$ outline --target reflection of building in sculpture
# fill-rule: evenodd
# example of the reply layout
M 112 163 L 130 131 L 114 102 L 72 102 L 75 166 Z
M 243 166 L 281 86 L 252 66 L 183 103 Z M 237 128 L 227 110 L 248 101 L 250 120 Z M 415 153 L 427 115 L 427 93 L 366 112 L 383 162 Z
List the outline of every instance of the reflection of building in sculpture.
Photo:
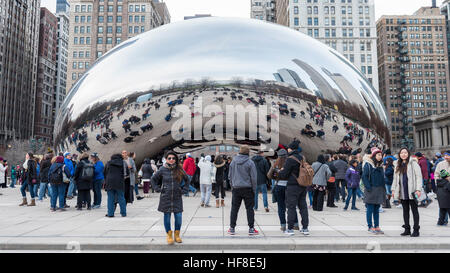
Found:
M 339 101 L 343 99 L 338 90 L 334 89 L 322 75 L 309 64 L 300 60 L 294 58 L 293 62 L 295 63 L 303 69 L 310 77 L 312 81 L 316 86 L 318 89 L 318 96 L 325 98 L 330 100 Z
M 274 73 L 274 75 L 277 80 L 278 81 L 290 84 L 292 86 L 307 89 L 306 85 L 305 84 L 300 78 L 298 74 L 294 71 L 289 69 L 282 69 L 278 70 L 278 73 Z

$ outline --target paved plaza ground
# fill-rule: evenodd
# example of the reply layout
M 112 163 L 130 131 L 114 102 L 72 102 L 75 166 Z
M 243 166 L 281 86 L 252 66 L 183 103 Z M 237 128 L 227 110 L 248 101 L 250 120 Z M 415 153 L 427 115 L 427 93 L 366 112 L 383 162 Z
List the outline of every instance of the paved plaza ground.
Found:
M 325 208 L 321 213 L 309 209 L 310 235 L 305 236 L 297 232 L 295 236 L 287 237 L 280 230 L 276 204 L 270 203 L 271 197 L 269 193 L 269 214 L 262 209 L 262 195 L 258 196 L 260 209 L 255 213 L 255 227 L 261 234 L 252 238 L 247 234 L 248 228 L 243 203 L 238 218 L 237 235 L 231 236 L 226 233 L 229 226 L 231 192 L 227 192 L 225 208 L 200 208 L 200 194 L 184 198 L 184 207 L 182 233 L 183 243 L 167 246 L 163 222 L 163 214 L 157 211 L 159 195 L 155 193 L 148 198 L 127 205 L 127 217 L 122 218 L 117 210 L 115 218 L 106 218 L 106 193 L 103 192 L 102 209 L 77 211 L 74 207 L 77 200 L 67 200 L 71 208 L 64 212 L 50 212 L 48 199 L 37 203 L 37 207 L 19 207 L 21 196 L 19 188 L 1 189 L 0 204 L 0 252 L 21 251 L 67 251 L 106 252 L 110 251 L 189 252 L 346 252 L 354 251 L 359 252 L 450 252 L 450 227 L 436 227 L 438 212 L 437 199 L 427 208 L 420 208 L 421 237 L 415 238 L 399 236 L 403 222 L 402 209 L 396 208 L 388 209 L 380 215 L 381 228 L 385 231 L 385 235 L 372 235 L 367 232 L 364 205 L 360 200 L 356 203 L 360 211 L 343 211 L 343 202 L 337 202 L 338 208 Z M 211 205 L 215 205 L 215 199 L 211 198 Z

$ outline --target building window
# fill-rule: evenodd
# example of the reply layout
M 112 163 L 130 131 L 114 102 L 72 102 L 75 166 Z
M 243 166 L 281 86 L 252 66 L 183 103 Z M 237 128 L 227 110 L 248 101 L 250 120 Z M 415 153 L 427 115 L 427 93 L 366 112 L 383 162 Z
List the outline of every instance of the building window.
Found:
M 78 44 L 78 37 L 74 37 L 74 44 Z
M 98 28 L 98 33 L 103 33 L 103 28 L 104 27 L 100 26 Z
M 116 19 L 117 24 L 118 23 L 122 23 L 122 16 L 117 16 Z
M 141 7 L 141 11 L 144 12 L 145 12 L 146 8 L 145 10 L 145 5 L 142 5 Z
M 107 37 L 107 44 L 112 44 L 112 37 Z
M 141 23 L 144 23 L 145 21 L 145 16 L 141 16 Z
M 140 7 L 141 6 L 137 5 L 135 7 L 135 12 L 140 12 Z
M 122 33 L 122 27 L 121 26 L 117 26 L 116 29 L 116 33 Z
M 145 32 L 145 27 L 143 26 L 141 26 L 141 33 Z
M 107 26 L 107 33 L 112 33 L 112 26 Z
M 117 12 L 122 12 L 122 5 L 118 5 L 117 8 Z
M 79 28 L 80 27 L 76 26 L 74 28 L 74 33 L 78 33 L 79 32 Z
M 113 16 L 107 16 L 107 21 L 108 23 L 112 23 L 113 21 Z
M 112 5 L 108 5 L 108 12 L 113 12 L 113 6 Z
M 299 18 L 295 17 L 297 18 L 294 18 L 294 25 L 297 26 L 299 25 Z
M 133 5 L 129 5 L 129 12 L 133 12 Z
M 97 58 L 101 57 L 102 55 L 102 51 L 97 51 Z
M 139 28 L 140 27 L 136 26 L 134 28 L 134 33 L 139 33 Z
M 100 12 L 104 12 L 104 7 L 105 6 L 101 5 L 100 4 L 98 12 L 99 11 Z
M 129 23 L 132 23 L 133 21 L 133 16 L 130 15 L 129 18 Z
M 118 37 L 116 39 L 116 44 L 120 44 L 121 43 L 121 39 L 122 38 Z
M 97 42 L 97 44 L 103 44 L 103 37 L 98 37 Z
M 103 23 L 104 21 L 104 16 L 98 16 L 98 21 L 99 23 Z

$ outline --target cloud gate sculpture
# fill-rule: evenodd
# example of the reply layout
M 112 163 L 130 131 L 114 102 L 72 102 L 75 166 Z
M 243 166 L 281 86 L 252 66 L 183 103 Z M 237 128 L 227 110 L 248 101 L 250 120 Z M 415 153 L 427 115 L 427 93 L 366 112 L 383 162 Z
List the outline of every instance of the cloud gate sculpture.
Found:
M 249 145 L 252 151 L 263 150 L 269 156 L 281 145 L 286 145 L 295 138 L 301 141 L 302 152 L 311 162 L 319 153 L 347 152 L 360 147 L 364 150 L 371 143 L 390 145 L 389 123 L 385 109 L 377 93 L 368 81 L 352 64 L 336 51 L 310 37 L 286 27 L 251 19 L 218 18 L 212 17 L 174 23 L 157 28 L 123 42 L 98 59 L 94 65 L 77 81 L 70 91 L 57 116 L 54 134 L 54 145 L 56 150 L 80 153 L 84 151 L 97 152 L 103 160 L 108 160 L 113 153 L 119 153 L 123 150 L 136 152 L 138 162 L 145 157 L 158 157 L 167 149 L 172 149 L 180 153 L 190 152 L 196 154 L 235 153 L 241 144 Z

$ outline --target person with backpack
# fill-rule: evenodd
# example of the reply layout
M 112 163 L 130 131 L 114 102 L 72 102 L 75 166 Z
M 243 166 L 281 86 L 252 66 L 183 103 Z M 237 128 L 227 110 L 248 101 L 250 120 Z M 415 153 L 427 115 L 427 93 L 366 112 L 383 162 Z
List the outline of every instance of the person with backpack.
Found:
M 182 195 L 189 190 L 189 181 L 187 176 L 181 165 L 177 154 L 172 151 L 168 151 L 165 155 L 166 163 L 152 176 L 151 181 L 152 185 L 156 192 L 160 192 L 160 199 L 158 207 L 158 210 L 164 214 L 164 225 L 167 236 L 167 241 L 169 245 L 174 244 L 174 238 L 177 243 L 182 243 L 182 240 L 180 236 L 180 232 L 182 224 L 183 201 Z M 174 235 L 171 226 L 171 215 L 174 214 L 175 222 L 175 230 Z M 183 180 L 184 183 L 182 187 Z
M 252 156 L 252 160 L 255 164 L 257 171 L 257 188 L 255 194 L 255 200 L 254 211 L 258 210 L 258 198 L 259 192 L 262 192 L 263 198 L 263 204 L 266 212 L 269 212 L 267 196 L 267 174 L 270 169 L 270 166 L 267 161 L 263 156 L 264 152 L 261 150 L 256 153 L 258 154 L 253 157 Z
M 144 198 L 148 198 L 150 196 L 149 193 L 151 179 L 155 171 L 153 169 L 151 165 L 151 162 L 149 158 L 145 158 L 143 163 L 141 167 L 142 177 L 143 186 Z
M 327 207 L 336 208 L 338 207 L 335 205 L 336 187 L 336 180 L 335 175 L 338 169 L 334 166 L 333 162 L 333 158 L 331 155 L 327 154 L 325 157 L 326 164 L 327 164 L 331 172 L 331 175 L 327 182 L 327 187 L 326 185 L 327 193 Z
M 409 149 L 403 147 L 399 152 L 398 159 L 395 163 L 395 171 L 393 176 L 392 191 L 393 198 L 401 201 L 401 203 L 403 210 L 403 215 L 404 223 L 403 228 L 406 230 L 400 235 L 403 236 L 411 235 L 413 237 L 418 237 L 420 228 L 419 223 L 419 215 L 417 197 L 420 197 L 423 183 L 422 174 L 420 166 L 411 156 Z M 409 223 L 410 213 L 410 209 L 413 215 L 414 224 L 413 229 L 413 233 L 411 234 L 410 221 Z
M 382 151 L 376 147 L 371 148 L 371 153 L 364 156 L 362 179 L 365 189 L 364 196 L 365 196 L 364 200 L 367 209 L 366 214 L 366 218 L 368 226 L 368 231 L 373 234 L 385 234 L 379 227 L 379 219 L 380 205 L 385 202 L 386 192 L 384 178 L 384 170 L 382 164 Z
M 391 158 L 387 158 L 385 161 L 385 180 L 387 196 L 386 201 L 383 207 L 386 208 L 391 208 L 390 200 L 392 195 L 392 187 L 394 171 L 394 160 Z
M 350 202 L 350 199 L 352 199 L 352 205 L 351 209 L 354 210 L 359 210 L 356 206 L 356 195 L 358 187 L 359 187 L 361 176 L 358 170 L 358 161 L 356 160 L 350 160 L 350 165 L 347 171 L 345 176 L 347 183 L 348 194 L 345 205 L 344 210 L 347 210 Z
M 100 208 L 102 199 L 102 192 L 101 192 L 105 181 L 104 174 L 104 166 L 103 162 L 99 159 L 99 157 L 97 153 L 93 153 L 92 155 L 91 153 L 91 160 L 94 165 L 94 171 L 93 192 L 93 196 L 94 198 L 92 208 L 96 209 Z
M 123 159 L 123 155 L 119 154 L 113 154 L 110 161 L 108 161 L 106 165 L 104 170 L 105 182 L 105 189 L 107 192 L 107 212 L 106 217 L 114 217 L 116 207 L 115 202 L 119 203 L 121 217 L 126 217 L 126 201 L 124 196 L 125 186 L 125 178 L 129 170 L 127 165 Z
M 232 190 L 232 201 L 230 217 L 230 226 L 227 232 L 231 235 L 235 235 L 235 230 L 238 214 L 242 201 L 244 201 L 247 214 L 247 220 L 249 228 L 249 235 L 258 235 L 259 233 L 254 227 L 254 205 L 257 182 L 257 171 L 254 162 L 249 157 L 250 149 L 246 144 L 240 147 L 239 154 L 234 157 L 229 167 L 229 172 L 228 174 Z
M 49 172 L 51 165 L 51 160 L 53 156 L 52 154 L 46 154 L 43 159 L 41 163 L 41 168 L 39 176 L 40 184 L 39 192 L 38 201 L 43 201 L 44 196 L 47 189 L 48 187 L 49 195 L 50 197 L 51 195 L 51 188 L 48 183 L 49 183 L 48 176 L 49 178 Z
M 69 180 L 70 178 L 70 183 L 67 190 L 66 199 L 72 199 L 75 195 L 76 189 L 76 185 L 74 180 L 73 177 L 75 170 L 74 164 L 71 158 L 71 156 L 70 152 L 66 152 L 65 154 L 64 152 L 64 163 L 67 169 L 68 169 L 70 173 Z
M 312 185 L 312 178 L 310 166 L 305 163 L 303 156 L 299 155 L 298 149 L 300 144 L 298 140 L 295 140 L 288 145 L 288 157 L 283 167 L 278 174 L 278 178 L 282 180 L 287 180 L 286 193 L 286 204 L 288 211 L 288 228 L 285 232 L 286 235 L 294 235 L 294 225 L 297 219 L 297 207 L 299 207 L 301 218 L 302 229 L 300 231 L 304 236 L 309 235 L 308 224 L 309 226 L 308 209 L 306 201 L 307 185 Z M 298 179 L 303 179 L 304 186 L 299 184 Z M 308 167 L 309 173 L 307 170 Z
M 437 224 L 439 226 L 444 226 L 448 225 L 448 216 L 450 213 L 450 153 L 450 149 L 444 153 L 444 159 L 438 163 L 434 169 L 434 175 L 436 180 L 437 190 L 437 196 L 439 207 L 439 218 Z
M 285 232 L 287 228 L 286 215 L 286 188 L 288 181 L 279 179 L 278 174 L 283 167 L 287 159 L 287 151 L 284 149 L 280 149 L 277 153 L 278 157 L 273 165 L 270 169 L 267 175 L 268 178 L 275 180 L 275 182 L 272 189 L 272 193 L 274 202 L 276 201 L 278 208 L 278 214 L 280 222 L 281 227 L 280 228 L 281 231 Z M 296 220 L 293 229 L 295 230 L 299 230 L 298 218 Z M 297 214 L 294 215 L 297 217 Z
M 64 176 L 66 177 L 66 181 L 69 182 L 68 177 L 70 177 L 70 173 L 69 169 L 65 166 L 64 161 L 64 156 L 54 157 L 51 161 L 51 166 L 48 172 L 48 180 L 50 184 L 51 189 L 50 208 L 51 211 L 56 211 L 56 203 L 59 198 L 59 211 L 65 211 L 65 197 L 67 185 L 64 181 Z
M 80 158 L 80 162 L 77 164 L 74 175 L 74 180 L 76 184 L 78 190 L 77 205 L 77 210 L 82 210 L 83 204 L 87 204 L 87 209 L 91 211 L 91 197 L 90 192 L 93 187 L 94 176 L 95 170 L 94 165 L 89 160 L 89 156 L 87 153 L 83 153 Z
M 314 172 L 313 182 L 313 211 L 323 211 L 324 198 L 327 182 L 331 176 L 331 171 L 326 163 L 324 155 L 319 155 L 317 161 L 313 163 L 311 167 L 312 167 Z

